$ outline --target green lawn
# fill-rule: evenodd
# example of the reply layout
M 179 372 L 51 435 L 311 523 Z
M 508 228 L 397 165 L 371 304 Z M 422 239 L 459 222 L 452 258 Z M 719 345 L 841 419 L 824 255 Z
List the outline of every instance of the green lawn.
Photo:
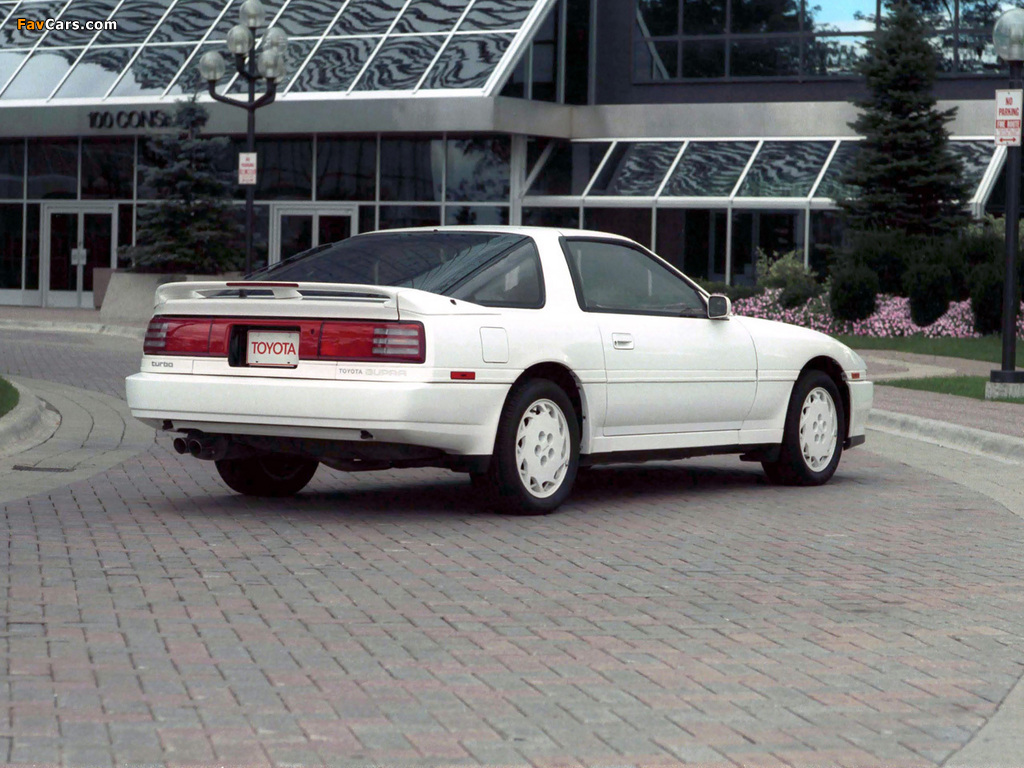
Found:
M 934 377 L 890 380 L 876 383 L 885 386 L 894 386 L 909 389 L 955 395 L 977 399 L 984 400 L 987 377 L 979 376 L 948 376 L 944 377 Z M 1024 404 L 1024 399 L 1017 398 L 997 401 Z
M 18 391 L 9 383 L 0 377 L 0 416 L 2 416 L 12 409 L 17 405 L 19 398 Z
M 1002 341 L 1000 336 L 995 335 L 974 339 L 930 338 L 915 336 L 892 338 L 882 338 L 843 335 L 835 337 L 853 349 L 868 350 L 892 350 L 904 352 L 978 360 L 1000 364 L 1002 356 Z M 1017 339 L 1017 367 L 1024 365 L 1024 340 Z

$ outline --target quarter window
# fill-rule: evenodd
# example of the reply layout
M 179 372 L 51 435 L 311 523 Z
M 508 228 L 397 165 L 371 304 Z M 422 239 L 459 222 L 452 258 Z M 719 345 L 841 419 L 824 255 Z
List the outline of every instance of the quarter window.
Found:
M 591 240 L 570 239 L 565 241 L 566 252 L 580 305 L 585 311 L 612 312 L 674 316 L 706 317 L 706 308 L 703 297 L 697 290 L 677 274 L 648 254 L 637 249 L 617 243 Z

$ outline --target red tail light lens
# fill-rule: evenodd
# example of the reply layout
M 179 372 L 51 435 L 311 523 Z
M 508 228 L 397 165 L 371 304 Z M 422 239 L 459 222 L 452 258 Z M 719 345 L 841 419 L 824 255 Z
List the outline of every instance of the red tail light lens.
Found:
M 423 326 L 418 323 L 359 322 L 325 322 L 322 329 L 319 355 L 320 359 L 359 361 L 386 361 L 422 363 L 425 359 L 425 344 Z
M 178 318 L 157 316 L 151 320 L 147 329 L 144 342 L 144 355 L 208 355 L 210 347 L 210 333 L 213 319 L 207 318 Z

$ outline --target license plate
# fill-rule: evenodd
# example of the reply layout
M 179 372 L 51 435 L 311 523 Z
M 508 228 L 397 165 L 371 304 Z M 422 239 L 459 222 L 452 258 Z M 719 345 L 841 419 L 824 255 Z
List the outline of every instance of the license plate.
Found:
M 246 363 L 250 366 L 277 367 L 297 367 L 299 360 L 299 332 L 259 331 L 249 331 L 247 335 L 247 348 Z

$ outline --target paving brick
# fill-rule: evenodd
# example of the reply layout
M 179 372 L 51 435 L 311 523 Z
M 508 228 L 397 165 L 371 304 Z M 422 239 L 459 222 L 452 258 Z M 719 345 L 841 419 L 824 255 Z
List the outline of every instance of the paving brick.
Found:
M 288 500 L 246 499 L 226 492 L 212 466 L 172 454 L 163 439 L 131 450 L 120 464 L 0 503 L 0 587 L 0 659 L 0 762 L 69 764 L 392 765 L 752 765 L 920 766 L 940 764 L 978 732 L 1024 671 L 1024 623 L 1018 587 L 1024 574 L 1024 524 L 985 495 L 862 450 L 849 453 L 833 482 L 820 488 L 771 488 L 757 469 L 728 458 L 590 470 L 565 509 L 550 517 L 513 518 L 478 510 L 464 478 L 434 469 L 351 474 L 320 470 L 307 492 Z M 115 446 L 122 377 L 137 368 L 137 354 L 103 340 L 0 331 L 0 372 L 34 376 L 82 389 L 63 401 L 79 445 L 49 448 L 48 458 L 84 461 L 88 408 L 100 415 L 93 453 Z M 17 478 L 0 460 L 0 494 Z

